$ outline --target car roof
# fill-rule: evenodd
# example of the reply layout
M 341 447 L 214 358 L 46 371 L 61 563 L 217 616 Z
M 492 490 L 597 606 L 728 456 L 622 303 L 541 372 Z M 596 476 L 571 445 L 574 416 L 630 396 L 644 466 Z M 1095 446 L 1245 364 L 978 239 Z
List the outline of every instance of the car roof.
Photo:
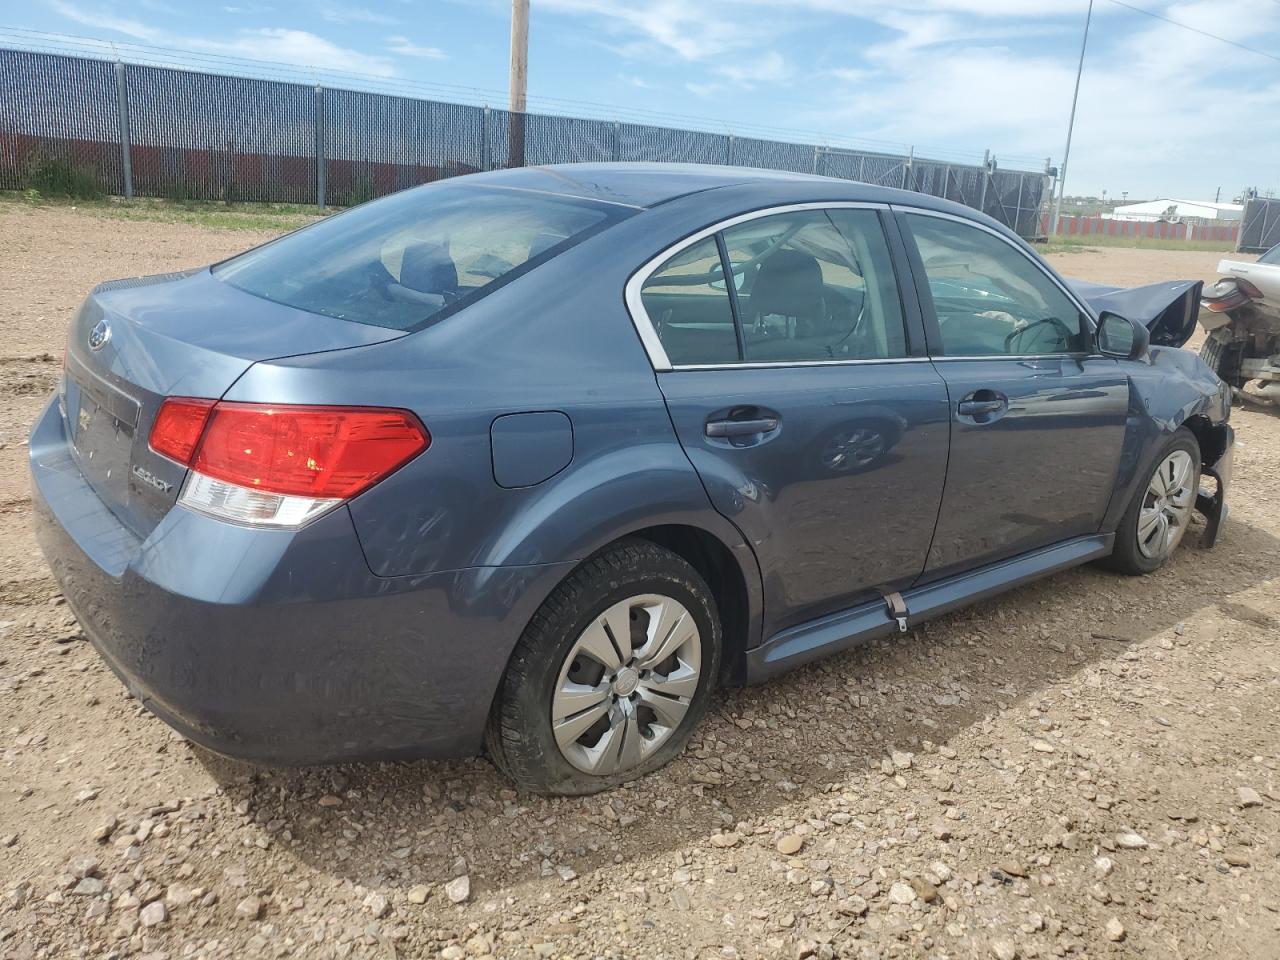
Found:
M 778 186 L 785 184 L 814 184 L 816 198 L 871 202 L 910 202 L 917 205 L 925 195 L 853 181 L 808 174 L 762 169 L 704 164 L 619 162 L 615 163 L 585 163 L 522 167 L 474 175 L 469 179 L 476 183 L 539 191 L 625 205 L 638 208 L 650 208 L 678 198 L 723 187 L 756 184 Z M 941 201 L 946 207 L 957 206 Z

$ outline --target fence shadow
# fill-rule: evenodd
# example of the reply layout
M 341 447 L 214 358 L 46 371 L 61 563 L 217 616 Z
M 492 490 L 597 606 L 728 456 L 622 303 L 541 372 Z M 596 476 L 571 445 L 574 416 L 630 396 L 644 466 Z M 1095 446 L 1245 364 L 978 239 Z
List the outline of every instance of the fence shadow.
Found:
M 520 794 L 484 759 L 438 763 L 369 764 L 295 771 L 255 769 L 197 750 L 198 758 L 235 801 L 248 800 L 257 823 L 288 828 L 293 841 L 276 849 L 315 870 L 357 883 L 393 886 L 447 881 L 463 858 L 477 901 L 510 895 L 553 865 L 567 864 L 579 875 L 628 864 L 634 856 L 701 845 L 719 828 L 771 815 L 785 803 L 792 809 L 873 770 L 892 748 L 918 751 L 925 740 L 941 745 L 1003 707 L 1035 700 L 1047 687 L 1093 664 L 1116 659 L 1136 643 L 1169 630 L 1200 609 L 1221 602 L 1228 617 L 1245 608 L 1225 602 L 1228 595 L 1266 581 L 1267 561 L 1280 561 L 1280 538 L 1233 519 L 1212 552 L 1198 549 L 1198 527 L 1166 569 L 1146 578 L 1123 578 L 1093 566 L 1071 570 L 927 624 L 905 637 L 872 644 L 806 667 L 763 686 L 723 692 L 683 757 L 663 771 L 621 789 L 589 798 L 548 798 Z M 1225 570 L 1220 558 L 1225 554 L 1255 556 L 1252 576 Z M 326 809 L 318 801 L 326 794 L 341 796 L 343 805 Z

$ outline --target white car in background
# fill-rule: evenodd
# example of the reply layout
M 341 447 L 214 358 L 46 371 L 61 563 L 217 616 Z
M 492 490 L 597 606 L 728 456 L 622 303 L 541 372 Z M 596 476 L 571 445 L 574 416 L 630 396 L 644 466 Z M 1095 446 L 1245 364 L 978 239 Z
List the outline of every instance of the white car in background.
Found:
M 1276 245 L 1253 262 L 1224 259 L 1217 266 L 1222 278 L 1203 292 L 1200 322 L 1208 334 L 1200 356 L 1242 398 L 1280 404 L 1280 245 Z

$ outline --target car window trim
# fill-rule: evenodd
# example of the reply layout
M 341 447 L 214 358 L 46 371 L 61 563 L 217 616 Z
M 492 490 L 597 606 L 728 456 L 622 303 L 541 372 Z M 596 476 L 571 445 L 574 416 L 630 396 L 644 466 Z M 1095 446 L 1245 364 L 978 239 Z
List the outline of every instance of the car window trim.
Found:
M 697 243 L 734 226 L 773 215 L 814 210 L 845 209 L 863 209 L 889 213 L 892 205 L 882 202 L 852 201 L 813 201 L 777 205 L 729 217 L 696 231 L 668 246 L 647 261 L 631 275 L 624 288 L 624 300 L 634 326 L 655 372 L 783 367 L 850 365 L 913 362 L 927 362 L 928 357 L 912 356 L 897 358 L 868 358 L 837 360 L 755 361 L 740 360 L 736 363 L 696 364 L 672 364 L 662 344 L 656 328 L 644 308 L 641 292 L 644 283 L 669 259 Z M 888 254 L 896 276 L 898 268 L 884 223 L 880 219 L 880 226 Z M 899 303 L 903 313 L 904 336 L 910 334 L 902 296 L 898 288 Z
M 1085 319 L 1086 333 L 1092 343 L 1096 334 L 1097 317 L 1088 304 L 1027 251 L 1001 232 L 976 220 L 941 211 L 899 203 L 889 204 L 894 213 L 926 216 L 952 221 L 979 229 L 997 238 L 1021 256 L 1059 289 L 1077 308 Z M 1024 362 L 1033 359 L 1093 359 L 1103 356 L 1093 351 L 1073 351 L 1027 355 L 991 355 L 934 353 L 931 345 L 930 354 L 933 361 L 976 360 L 1004 360 Z M 914 235 L 910 234 L 903 241 L 908 241 L 916 254 L 911 263 L 913 269 L 923 269 Z M 937 323 L 936 310 L 930 296 L 928 306 L 935 327 Z M 922 313 L 926 305 L 922 303 Z

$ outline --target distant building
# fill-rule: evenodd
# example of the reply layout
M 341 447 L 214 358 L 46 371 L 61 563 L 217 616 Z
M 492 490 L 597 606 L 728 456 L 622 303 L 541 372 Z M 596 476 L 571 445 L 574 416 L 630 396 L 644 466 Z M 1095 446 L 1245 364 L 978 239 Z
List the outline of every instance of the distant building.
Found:
M 1242 220 L 1244 206 L 1237 204 L 1160 198 L 1153 200 L 1116 206 L 1111 214 L 1103 214 L 1104 218 L 1132 221 L 1149 222 L 1162 220 L 1173 221 L 1233 222 Z

